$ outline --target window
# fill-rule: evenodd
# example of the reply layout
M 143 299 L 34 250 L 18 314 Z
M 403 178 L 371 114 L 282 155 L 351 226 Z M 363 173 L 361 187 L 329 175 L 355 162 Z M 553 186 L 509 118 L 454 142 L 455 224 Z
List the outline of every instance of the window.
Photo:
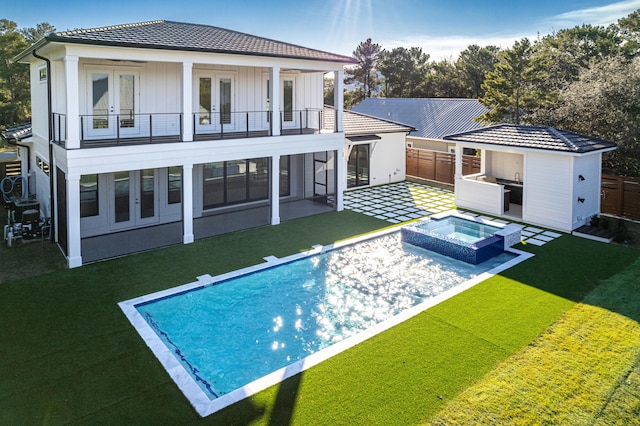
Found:
M 43 160 L 40 156 L 36 156 L 36 161 L 37 167 L 43 171 L 46 175 L 49 175 L 49 164 Z
M 46 82 L 47 80 L 47 68 L 45 67 L 43 67 L 39 69 L 39 81 L 42 82 Z
M 203 170 L 203 208 L 207 209 L 253 201 L 268 199 L 269 193 L 269 158 L 259 158 L 257 159 L 249 159 L 210 163 L 205 164 Z
M 82 175 L 80 179 L 80 217 L 86 217 L 97 216 L 99 213 L 98 188 L 98 174 L 92 174 L 90 175 Z
M 182 167 L 180 166 L 168 167 L 168 204 L 176 204 L 181 203 L 182 183 Z
M 287 196 L 291 195 L 290 194 L 290 156 L 280 156 L 280 177 L 279 188 L 280 186 L 279 193 L 280 197 Z
M 293 80 L 284 80 L 283 85 L 284 94 L 283 109 L 283 119 L 285 122 L 289 122 L 293 121 Z

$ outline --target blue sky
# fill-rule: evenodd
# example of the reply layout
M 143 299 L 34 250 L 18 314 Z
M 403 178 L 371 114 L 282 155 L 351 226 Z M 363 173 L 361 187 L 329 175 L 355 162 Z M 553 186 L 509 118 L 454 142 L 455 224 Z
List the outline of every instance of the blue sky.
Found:
M 32 27 L 41 22 L 48 22 L 60 30 L 95 27 L 160 19 L 213 25 L 341 54 L 350 55 L 360 42 L 370 38 L 384 48 L 419 46 L 434 59 L 457 58 L 458 53 L 470 44 L 486 45 L 491 44 L 506 48 L 522 37 L 536 38 L 560 29 L 582 24 L 607 25 L 640 8 L 640 0 L 491 0 L 284 0 L 221 0 L 156 1 L 110 0 L 106 2 L 79 0 L 23 0 L 11 2 L 11 6 L 2 10 L 0 17 L 15 21 L 20 28 Z

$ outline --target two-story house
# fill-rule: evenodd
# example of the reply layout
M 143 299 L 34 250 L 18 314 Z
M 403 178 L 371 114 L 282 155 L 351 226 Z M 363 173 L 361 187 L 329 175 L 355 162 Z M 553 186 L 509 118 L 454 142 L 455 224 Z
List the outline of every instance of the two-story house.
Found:
M 30 144 L 33 168 L 30 174 L 43 215 L 52 218 L 53 235 L 64 253 L 71 268 L 87 262 L 178 243 L 191 243 L 196 239 L 316 213 L 342 209 L 342 193 L 346 183 L 343 123 L 343 66 L 356 62 L 353 58 L 211 26 L 160 20 L 115 26 L 51 33 L 17 56 L 16 61 L 30 64 L 33 138 Z M 335 80 L 334 106 L 329 118 L 323 108 L 324 76 L 330 74 Z

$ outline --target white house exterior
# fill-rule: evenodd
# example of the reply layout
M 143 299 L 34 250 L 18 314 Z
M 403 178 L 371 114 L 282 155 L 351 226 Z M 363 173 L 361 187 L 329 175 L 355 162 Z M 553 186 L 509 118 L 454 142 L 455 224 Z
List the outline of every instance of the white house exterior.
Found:
M 458 207 L 516 219 L 528 223 L 568 232 L 588 223 L 592 215 L 600 215 L 601 167 L 602 153 L 616 149 L 614 143 L 550 127 L 502 124 L 444 137 L 456 145 L 455 202 Z M 461 154 L 464 148 L 478 149 L 481 153 L 481 173 L 462 176 Z
M 407 134 L 415 129 L 411 126 L 391 121 L 376 118 L 350 111 L 344 111 L 344 123 L 345 143 L 344 152 L 346 164 L 346 189 L 367 186 L 373 186 L 404 181 L 406 177 L 406 160 L 405 147 Z
M 54 237 L 67 257 L 69 267 L 77 267 L 86 262 L 177 243 L 259 225 L 278 224 L 281 220 L 318 212 L 342 209 L 342 193 L 346 183 L 342 99 L 343 66 L 355 62 L 352 58 L 210 26 L 164 21 L 148 22 L 49 34 L 15 59 L 30 64 L 33 135 L 30 152 L 42 214 L 53 219 Z M 323 112 L 323 86 L 325 73 L 333 73 L 335 83 L 334 114 L 330 121 Z

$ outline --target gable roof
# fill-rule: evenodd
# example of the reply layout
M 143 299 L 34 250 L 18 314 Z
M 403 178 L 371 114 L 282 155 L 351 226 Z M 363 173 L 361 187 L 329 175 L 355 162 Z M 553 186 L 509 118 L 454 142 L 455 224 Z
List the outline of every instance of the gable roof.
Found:
M 384 119 L 405 123 L 413 126 L 416 130 L 411 132 L 410 136 L 432 139 L 443 139 L 445 135 L 486 127 L 473 119 L 488 110 L 475 99 L 411 98 L 368 98 L 351 108 L 353 111 Z
M 408 125 L 365 115 L 351 111 L 345 110 L 343 116 L 343 131 L 347 137 L 353 136 L 368 135 L 384 133 L 395 133 L 399 132 L 406 133 L 416 129 Z M 324 106 L 325 124 L 326 127 L 332 128 L 335 121 L 335 109 L 331 106 Z
M 51 33 L 16 57 L 16 62 L 25 57 L 34 50 L 49 42 L 56 42 L 171 50 L 251 55 L 325 61 L 343 63 L 357 63 L 354 58 L 243 33 L 214 26 L 161 20 L 150 21 L 96 28 L 75 30 Z
M 514 147 L 536 149 L 574 153 L 584 153 L 602 150 L 611 150 L 616 148 L 615 143 L 592 137 L 569 131 L 562 130 L 547 126 L 536 126 L 505 124 L 501 124 L 476 130 L 446 136 L 444 139 L 454 141 L 507 146 Z

